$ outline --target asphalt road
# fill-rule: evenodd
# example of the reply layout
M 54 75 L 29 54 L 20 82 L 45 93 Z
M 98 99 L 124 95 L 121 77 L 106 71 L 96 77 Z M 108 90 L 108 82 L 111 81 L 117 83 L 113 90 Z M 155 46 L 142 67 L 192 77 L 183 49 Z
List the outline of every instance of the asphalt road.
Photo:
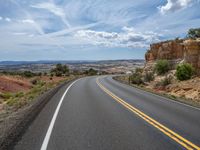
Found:
M 109 77 L 86 77 L 64 87 L 54 95 L 48 103 L 29 127 L 17 144 L 14 147 L 15 150 L 71 150 L 156 150 L 154 149 L 163 150 L 194 149 L 199 149 L 200 143 L 200 110 L 196 108 L 167 99 L 120 83 Z

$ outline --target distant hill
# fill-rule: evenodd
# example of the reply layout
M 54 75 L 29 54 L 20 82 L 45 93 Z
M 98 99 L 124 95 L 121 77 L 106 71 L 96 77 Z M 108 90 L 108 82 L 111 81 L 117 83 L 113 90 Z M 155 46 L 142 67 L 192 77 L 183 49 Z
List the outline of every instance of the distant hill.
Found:
M 112 73 L 121 73 L 121 72 L 125 73 L 132 70 L 136 67 L 140 67 L 144 66 L 144 60 L 137 59 L 135 60 L 97 60 L 90 60 L 84 61 L 86 60 L 68 61 L 63 61 L 65 60 L 57 61 L 52 60 L 45 61 L 47 60 L 35 61 L 1 61 L 0 64 L 0 72 L 8 71 L 11 72 L 15 71 L 20 72 L 24 71 L 41 72 L 48 72 L 53 68 L 56 66 L 54 65 L 59 63 L 63 64 L 67 64 L 71 70 L 77 70 L 82 71 L 87 70 L 91 68 L 96 69 L 94 70 L 104 71 Z
M 66 64 L 88 64 L 92 63 L 95 64 L 110 63 L 121 62 L 119 61 L 124 62 L 122 61 L 131 62 L 129 61 L 134 62 L 144 62 L 144 60 L 140 59 L 130 59 L 126 60 L 120 59 L 122 60 L 47 60 L 31 61 L 0 61 L 0 65 L 3 66 L 7 66 L 12 65 L 10 66 L 20 65 L 24 65 L 41 64 L 59 64 L 57 63 Z
M 57 60 L 56 61 L 52 60 L 42 60 L 40 61 L 0 61 L 0 65 L 21 65 L 36 64 L 57 64 L 59 63 L 64 64 L 68 64 L 81 63 L 94 62 L 92 61 L 80 61 L 82 60 L 78 61 L 80 60 L 76 61 L 67 61 L 59 60 L 61 61 Z

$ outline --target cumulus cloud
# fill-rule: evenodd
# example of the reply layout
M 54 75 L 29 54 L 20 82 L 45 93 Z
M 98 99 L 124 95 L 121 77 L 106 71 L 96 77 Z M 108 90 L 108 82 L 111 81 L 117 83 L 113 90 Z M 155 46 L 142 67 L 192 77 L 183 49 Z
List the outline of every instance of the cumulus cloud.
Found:
M 75 33 L 75 37 L 88 43 L 94 45 L 101 45 L 107 47 L 123 47 L 140 48 L 144 48 L 148 47 L 151 42 L 155 42 L 159 41 L 159 39 L 160 35 L 153 32 L 144 32 L 146 33 L 137 32 L 133 29 L 135 28 L 122 27 L 122 32 L 118 33 L 114 32 L 96 31 L 90 30 L 80 30 Z
M 163 6 L 160 6 L 159 8 L 161 13 L 164 14 L 168 12 L 174 12 L 181 9 L 188 7 L 194 0 L 167 0 L 167 4 Z
M 64 11 L 61 7 L 58 6 L 53 3 L 45 2 L 41 3 L 35 5 L 33 5 L 30 7 L 41 9 L 45 9 L 57 16 L 59 16 L 69 29 L 70 25 L 66 18 L 66 15 Z

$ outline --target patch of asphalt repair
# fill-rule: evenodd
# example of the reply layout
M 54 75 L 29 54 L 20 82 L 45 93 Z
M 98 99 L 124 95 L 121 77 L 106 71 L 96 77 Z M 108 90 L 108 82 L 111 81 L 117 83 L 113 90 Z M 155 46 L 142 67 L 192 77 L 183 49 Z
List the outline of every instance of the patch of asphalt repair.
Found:
M 11 114 L 11 116 L 5 119 L 2 123 L 3 125 L 0 130 L 3 132 L 1 132 L 0 141 L 0 149 L 8 150 L 13 148 L 15 145 L 20 139 L 25 132 L 28 127 L 37 116 L 47 103 L 48 103 L 52 96 L 56 94 L 61 88 L 67 84 L 77 79 L 73 79 L 65 82 L 59 85 L 54 88 L 49 90 L 43 94 L 38 97 L 34 102 L 24 108 L 20 110 L 16 113 L 15 114 Z

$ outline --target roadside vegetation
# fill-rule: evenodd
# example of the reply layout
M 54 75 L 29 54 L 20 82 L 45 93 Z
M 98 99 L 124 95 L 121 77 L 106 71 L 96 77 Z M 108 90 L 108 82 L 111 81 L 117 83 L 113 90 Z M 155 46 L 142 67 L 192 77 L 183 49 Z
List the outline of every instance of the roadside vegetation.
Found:
M 143 68 L 137 68 L 133 71 L 131 75 L 127 75 L 115 77 L 113 78 L 121 82 L 144 89 L 145 90 L 171 98 L 177 100 L 181 100 L 179 101 L 185 100 L 183 101 L 192 105 L 199 106 L 200 106 L 200 96 L 198 90 L 194 88 L 199 86 L 200 82 L 200 78 L 196 75 L 195 70 L 192 66 L 191 64 L 186 63 L 182 63 L 173 68 L 172 69 L 168 60 L 158 60 L 155 64 L 153 69 L 151 70 L 143 70 Z
M 56 67 L 51 70 L 51 76 L 55 76 L 54 75 L 59 77 L 62 76 L 68 76 L 69 74 L 69 69 L 67 65 L 57 64 Z
M 56 77 L 44 76 L 45 75 L 38 77 L 39 76 L 35 76 L 22 78 L 22 80 L 25 80 L 30 82 L 30 88 L 26 89 L 23 89 L 23 86 L 26 86 L 19 82 L 15 84 L 17 84 L 21 84 L 21 88 L 19 90 L 13 91 L 12 90 L 10 92 L 8 87 L 8 91 L 1 91 L 0 94 L 0 100 L 1 110 L 8 111 L 12 110 L 16 110 L 23 107 L 24 106 L 31 103 L 34 100 L 40 95 L 47 91 L 48 90 L 56 86 L 62 82 L 70 80 L 76 78 L 77 76 L 72 75 L 65 77 Z M 9 79 L 13 79 L 16 77 L 14 76 L 8 76 Z M 14 86 L 16 85 L 11 83 L 12 84 L 8 86 Z M 12 88 L 13 87 L 10 87 L 11 90 Z M 12 81 L 15 82 L 17 81 Z
M 158 75 L 162 75 L 166 73 L 170 70 L 170 65 L 168 61 L 166 60 L 158 60 L 155 65 L 155 68 L 154 68 L 156 72 Z
M 98 71 L 92 68 L 90 68 L 90 69 L 85 71 L 84 74 L 91 76 L 99 74 L 98 73 Z
M 10 72 L 12 71 L 7 72 L 5 71 L 0 73 L 0 114 L 10 112 L 18 110 L 18 109 L 30 104 L 33 101 L 37 99 L 37 97 L 45 92 L 50 89 L 65 81 L 71 80 L 86 75 L 82 72 L 77 71 L 76 74 L 74 72 L 70 71 L 67 65 L 58 64 L 49 72 L 33 72 L 29 71 L 15 72 Z
M 2 112 L 4 112 L 12 110 L 16 110 L 25 106 L 29 104 L 33 101 L 40 95 L 52 88 L 65 81 L 71 80 L 79 77 L 86 76 L 91 76 L 101 74 L 108 74 L 105 72 L 100 72 L 100 73 L 96 70 L 92 68 L 89 69 L 84 71 L 76 70 L 70 70 L 68 66 L 64 64 L 58 64 L 49 71 L 51 72 L 33 72 L 29 71 L 15 72 L 10 72 L 12 71 L 7 72 L 5 71 L 0 73 L 0 117 Z
M 193 29 L 189 29 L 187 36 L 187 38 L 192 38 L 193 39 L 200 38 L 200 28 L 191 28 Z
M 193 66 L 187 63 L 183 63 L 185 64 L 181 64 L 177 66 L 176 71 L 176 75 L 177 79 L 182 81 L 185 80 L 191 79 L 192 75 L 194 75 L 195 72 L 193 67 L 191 67 Z
M 142 69 L 140 68 L 136 68 L 134 72 L 129 78 L 130 82 L 133 84 L 135 84 L 140 85 L 144 83 L 142 79 Z

